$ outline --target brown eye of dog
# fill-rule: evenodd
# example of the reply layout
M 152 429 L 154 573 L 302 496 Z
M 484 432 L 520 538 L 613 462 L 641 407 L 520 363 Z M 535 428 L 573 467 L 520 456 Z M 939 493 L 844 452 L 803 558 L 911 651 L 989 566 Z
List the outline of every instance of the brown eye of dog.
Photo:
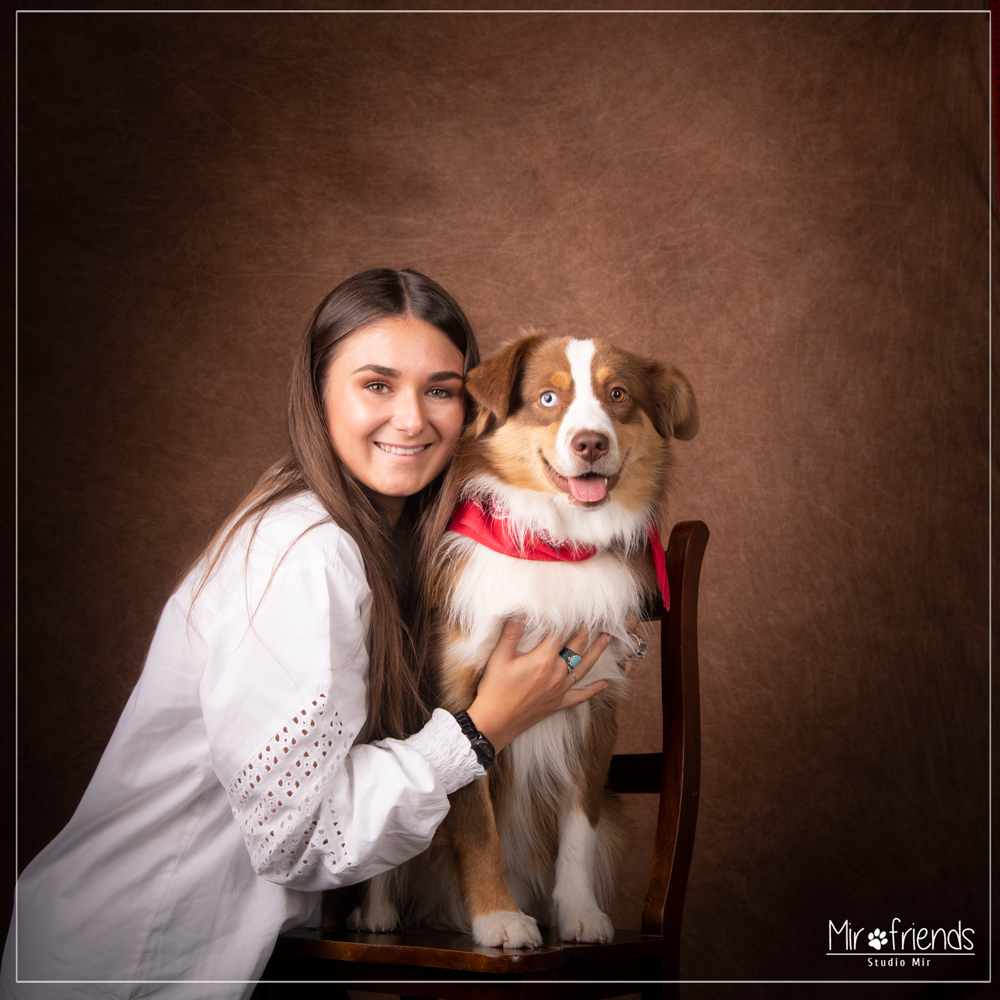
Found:
M 619 403 L 624 401 L 627 397 L 626 392 L 620 388 L 613 388 L 610 393 L 610 399 L 614 402 Z

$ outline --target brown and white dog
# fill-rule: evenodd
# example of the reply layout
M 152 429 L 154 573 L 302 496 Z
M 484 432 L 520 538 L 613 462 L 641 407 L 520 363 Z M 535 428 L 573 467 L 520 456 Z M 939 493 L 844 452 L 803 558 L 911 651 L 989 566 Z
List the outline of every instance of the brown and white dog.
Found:
M 445 483 L 460 506 L 439 546 L 430 590 L 440 632 L 436 659 L 442 707 L 455 712 L 471 705 L 482 670 L 507 619 L 527 624 L 519 648 L 529 650 L 551 631 L 569 635 L 584 626 L 612 634 L 614 640 L 581 684 L 607 678 L 610 686 L 589 701 L 551 716 L 516 738 L 499 756 L 487 777 L 452 794 L 450 811 L 427 852 L 403 867 L 371 880 L 365 902 L 351 915 L 350 925 L 363 930 L 393 930 L 402 906 L 404 921 L 469 930 L 478 944 L 511 948 L 540 945 L 538 921 L 555 926 L 564 941 L 610 941 L 614 930 L 598 901 L 608 886 L 611 830 L 603 790 L 617 731 L 615 708 L 624 690 L 621 666 L 632 648 L 625 620 L 641 612 L 658 588 L 649 546 L 650 528 L 662 530 L 673 438 L 692 438 L 699 423 L 695 399 L 687 379 L 673 367 L 638 357 L 602 340 L 550 339 L 536 332 L 508 344 L 468 374 L 466 387 L 477 407 Z

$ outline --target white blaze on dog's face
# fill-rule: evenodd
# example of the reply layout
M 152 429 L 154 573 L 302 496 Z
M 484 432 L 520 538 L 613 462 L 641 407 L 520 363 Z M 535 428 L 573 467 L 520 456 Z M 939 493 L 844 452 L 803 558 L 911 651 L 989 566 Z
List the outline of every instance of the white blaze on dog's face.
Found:
M 573 339 L 566 344 L 565 352 L 569 365 L 571 378 L 570 393 L 572 398 L 561 419 L 555 443 L 554 462 L 549 463 L 550 473 L 558 486 L 563 489 L 579 504 L 592 504 L 606 499 L 608 481 L 620 472 L 620 453 L 613 419 L 603 406 L 612 399 L 605 385 L 596 387 L 604 401 L 595 394 L 593 363 L 596 353 L 595 341 Z M 611 408 L 617 408 L 627 395 L 624 388 L 617 386 L 612 390 L 615 397 Z M 543 405 L 551 399 L 544 392 L 541 399 Z M 553 393 L 554 403 L 559 398 Z
M 697 427 L 697 411 L 693 393 L 685 377 L 674 368 L 641 358 L 602 340 L 546 339 L 539 333 L 511 343 L 470 373 L 467 388 L 482 409 L 471 436 L 487 435 L 479 450 L 491 467 L 486 471 L 508 486 L 549 494 L 572 508 L 595 511 L 613 503 L 633 512 L 649 507 L 663 487 L 671 437 L 692 437 Z

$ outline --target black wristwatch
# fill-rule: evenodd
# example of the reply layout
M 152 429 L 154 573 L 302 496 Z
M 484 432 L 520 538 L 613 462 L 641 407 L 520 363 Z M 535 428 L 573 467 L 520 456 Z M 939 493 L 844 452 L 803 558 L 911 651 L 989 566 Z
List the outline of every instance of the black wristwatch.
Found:
M 487 770 L 495 762 L 495 751 L 493 745 L 482 733 L 478 731 L 466 710 L 454 713 L 462 731 L 468 738 L 481 766 Z

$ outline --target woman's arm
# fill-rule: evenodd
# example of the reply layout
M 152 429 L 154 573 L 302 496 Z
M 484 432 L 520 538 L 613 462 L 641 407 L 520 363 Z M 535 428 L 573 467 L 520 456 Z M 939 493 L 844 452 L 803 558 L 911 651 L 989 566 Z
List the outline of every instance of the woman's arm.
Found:
M 360 881 L 399 864 L 426 848 L 448 809 L 447 794 L 484 773 L 455 719 L 440 710 L 416 736 L 370 746 L 353 743 L 365 720 L 368 657 L 365 645 L 370 597 L 356 546 L 335 524 L 327 523 L 308 530 L 309 520 L 267 516 L 248 550 L 235 547 L 232 557 L 196 603 L 190 619 L 208 648 L 200 695 L 213 770 L 226 791 L 256 872 L 268 880 L 301 889 L 318 890 Z

